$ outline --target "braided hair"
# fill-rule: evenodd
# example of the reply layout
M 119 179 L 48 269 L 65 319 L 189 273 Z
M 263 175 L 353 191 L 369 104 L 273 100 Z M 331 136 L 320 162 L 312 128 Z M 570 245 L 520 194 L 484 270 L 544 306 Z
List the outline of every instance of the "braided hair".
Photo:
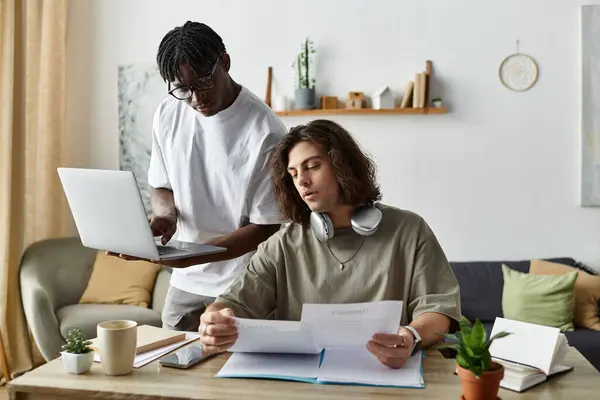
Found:
M 157 56 L 157 62 L 160 74 L 163 80 L 171 82 L 182 79 L 179 70 L 180 65 L 187 64 L 198 75 L 205 73 L 212 67 L 217 58 L 223 55 L 226 51 L 225 46 L 220 36 L 211 28 L 203 23 L 187 21 L 183 26 L 177 27 L 166 34 L 159 45 Z

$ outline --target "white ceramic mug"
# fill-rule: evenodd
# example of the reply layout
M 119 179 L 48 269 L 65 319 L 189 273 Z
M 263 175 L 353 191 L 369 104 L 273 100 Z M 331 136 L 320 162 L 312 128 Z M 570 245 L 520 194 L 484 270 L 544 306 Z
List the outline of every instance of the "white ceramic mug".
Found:
M 98 345 L 100 353 L 102 367 L 106 375 L 125 375 L 132 372 L 136 353 L 137 341 L 137 322 L 128 320 L 112 320 L 102 322 L 97 325 L 97 329 Z

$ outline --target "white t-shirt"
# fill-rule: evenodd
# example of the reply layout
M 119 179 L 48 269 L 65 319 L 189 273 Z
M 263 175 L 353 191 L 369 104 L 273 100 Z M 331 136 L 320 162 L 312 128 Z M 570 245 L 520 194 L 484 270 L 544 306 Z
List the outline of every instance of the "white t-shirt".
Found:
M 162 101 L 154 115 L 152 138 L 152 150 L 147 182 L 154 188 L 167 188 L 172 190 L 179 217 L 175 239 L 191 242 L 202 243 L 219 236 L 226 235 L 249 223 L 264 224 L 282 224 L 283 219 L 271 185 L 268 158 L 278 141 L 286 132 L 285 126 L 265 103 L 243 86 L 241 91 L 231 106 L 211 117 L 205 117 L 184 102 L 169 96 Z M 193 266 L 181 269 L 173 269 L 171 284 L 178 289 L 205 296 L 217 297 L 246 266 L 254 251 L 235 259 Z

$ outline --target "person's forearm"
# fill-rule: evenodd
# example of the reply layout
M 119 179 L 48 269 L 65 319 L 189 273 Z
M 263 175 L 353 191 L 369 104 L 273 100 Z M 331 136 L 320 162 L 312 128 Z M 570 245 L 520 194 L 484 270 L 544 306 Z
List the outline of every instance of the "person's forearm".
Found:
M 152 211 L 155 216 L 171 217 L 176 218 L 177 216 L 177 211 L 175 205 L 174 199 L 173 192 L 167 189 L 163 188 L 156 188 L 152 190 L 151 201 Z
M 223 247 L 228 251 L 188 258 L 181 261 L 187 266 L 227 260 L 239 257 L 249 252 L 257 249 L 258 245 L 266 240 L 278 230 L 281 225 L 263 225 L 249 224 L 235 231 L 228 235 L 222 236 L 206 242 L 205 244 Z
M 442 314 L 434 312 L 425 312 L 412 321 L 409 325 L 416 329 L 422 340 L 422 347 L 428 347 L 438 343 L 444 338 L 439 335 L 447 333 L 450 326 L 450 318 Z

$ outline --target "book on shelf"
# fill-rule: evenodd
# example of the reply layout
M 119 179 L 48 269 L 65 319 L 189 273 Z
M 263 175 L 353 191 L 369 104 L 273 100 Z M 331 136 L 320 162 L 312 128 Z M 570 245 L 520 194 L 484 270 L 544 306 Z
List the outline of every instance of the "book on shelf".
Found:
M 418 388 L 424 388 L 422 365 L 423 352 L 417 352 L 401 369 L 392 369 L 382 364 L 365 347 L 375 333 L 397 334 L 402 308 L 402 301 L 382 301 L 367 303 L 339 304 L 304 304 L 300 321 L 253 320 L 237 318 L 238 339 L 230 349 L 232 354 L 216 376 L 222 378 L 255 378 L 276 379 L 315 383 L 331 383 Z

